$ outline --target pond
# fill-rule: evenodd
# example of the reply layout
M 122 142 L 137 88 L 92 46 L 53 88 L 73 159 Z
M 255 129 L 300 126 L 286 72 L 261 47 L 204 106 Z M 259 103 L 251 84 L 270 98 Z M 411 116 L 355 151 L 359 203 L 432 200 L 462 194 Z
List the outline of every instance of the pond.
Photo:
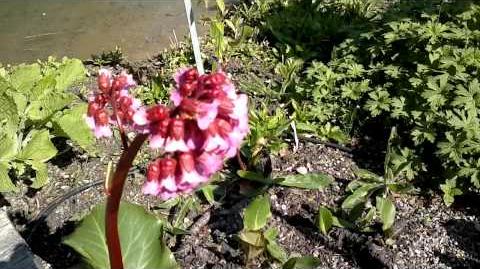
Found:
M 37 59 L 45 59 L 48 55 L 88 58 L 93 54 L 108 50 L 113 50 L 117 44 L 130 60 L 136 60 L 148 58 L 168 46 L 175 38 L 182 39 L 188 32 L 183 1 L 178 0 L 32 0 L 0 0 L 0 63 L 6 64 L 10 63 L 31 62 Z M 206 11 L 204 6 L 199 4 L 195 8 L 198 20 Z M 199 1 L 193 0 L 194 5 Z

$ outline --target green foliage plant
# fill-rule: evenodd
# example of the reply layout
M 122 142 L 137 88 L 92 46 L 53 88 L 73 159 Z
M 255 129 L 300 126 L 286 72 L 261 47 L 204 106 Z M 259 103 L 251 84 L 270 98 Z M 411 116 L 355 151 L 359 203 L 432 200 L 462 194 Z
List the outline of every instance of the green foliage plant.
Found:
M 86 78 L 86 70 L 80 60 L 64 58 L 60 63 L 51 58 L 45 62 L 41 62 L 28 65 L 23 64 L 9 68 L 0 68 L 0 192 L 14 191 L 19 188 L 14 184 L 13 179 L 28 178 L 29 172 L 33 170 L 35 175 L 30 186 L 38 189 L 48 183 L 47 162 L 56 155 L 58 151 L 50 139 L 54 137 L 65 137 L 70 139 L 85 150 L 93 151 L 93 138 L 82 117 L 86 107 L 69 89 L 75 84 Z

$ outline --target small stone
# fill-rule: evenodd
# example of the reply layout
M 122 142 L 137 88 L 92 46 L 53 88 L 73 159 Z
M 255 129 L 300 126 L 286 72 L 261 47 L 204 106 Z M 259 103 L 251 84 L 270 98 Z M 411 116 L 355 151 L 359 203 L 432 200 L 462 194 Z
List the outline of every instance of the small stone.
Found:
M 299 166 L 296 170 L 298 173 L 304 175 L 308 173 L 308 169 L 306 167 L 302 166 L 300 168 Z

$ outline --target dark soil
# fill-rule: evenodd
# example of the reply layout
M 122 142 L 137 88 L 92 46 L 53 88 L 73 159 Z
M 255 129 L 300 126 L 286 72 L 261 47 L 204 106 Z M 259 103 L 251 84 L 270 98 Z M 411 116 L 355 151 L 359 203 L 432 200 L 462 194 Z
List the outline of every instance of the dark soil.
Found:
M 312 172 L 325 172 L 336 178 L 333 184 L 323 190 L 305 190 L 275 186 L 267 190 L 272 206 L 272 217 L 268 223 L 268 227 L 275 227 L 279 232 L 278 242 L 289 255 L 311 255 L 320 259 L 323 268 L 480 268 L 480 211 L 478 207 L 478 197 L 474 196 L 463 204 L 460 199 L 457 207 L 448 208 L 444 205 L 440 196 L 432 193 L 430 197 L 407 195 L 397 197 L 395 201 L 397 211 L 394 240 L 387 245 L 380 232 L 360 233 L 334 227 L 328 236 L 323 236 L 314 225 L 315 215 L 320 205 L 334 207 L 338 205 L 345 193 L 345 185 L 354 178 L 353 171 L 357 165 L 352 154 L 320 143 L 302 141 L 294 153 L 293 146 L 279 156 L 272 156 L 272 175 Z M 92 157 L 65 144 L 65 153 L 49 163 L 50 183 L 41 190 L 35 191 L 23 185 L 20 192 L 3 195 L 1 205 L 6 205 L 13 222 L 30 245 L 34 253 L 44 260 L 45 268 L 73 268 L 79 265 L 80 258 L 73 250 L 61 244 L 62 236 L 71 233 L 77 220 L 104 199 L 103 186 L 99 182 L 104 176 L 108 162 L 117 160 L 121 148 L 114 141 L 98 141 L 99 156 Z M 234 174 L 235 164 L 225 171 L 228 179 L 224 184 L 226 196 L 220 200 L 221 204 L 212 206 L 205 202 L 186 216 L 184 226 L 191 230 L 189 235 L 170 237 L 168 242 L 182 268 L 274 268 L 280 266 L 262 256 L 253 261 L 246 262 L 241 248 L 235 236 L 243 228 L 242 215 L 243 209 L 248 205 L 249 199 L 239 193 L 239 179 L 228 175 Z M 154 153 L 144 150 L 131 172 L 124 191 L 124 199 L 142 206 L 156 214 L 161 214 L 156 205 L 162 202 L 155 198 L 142 195 L 140 190 L 144 179 L 145 161 Z M 160 68 L 151 61 L 141 68 L 151 73 Z M 77 194 L 65 195 L 87 185 L 91 187 Z M 58 206 L 49 208 L 52 203 Z

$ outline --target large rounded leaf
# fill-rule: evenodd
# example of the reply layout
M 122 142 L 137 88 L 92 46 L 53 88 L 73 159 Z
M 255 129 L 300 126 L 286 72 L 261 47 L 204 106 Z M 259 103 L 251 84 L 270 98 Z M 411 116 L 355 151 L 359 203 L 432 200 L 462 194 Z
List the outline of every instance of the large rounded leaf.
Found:
M 152 215 L 148 214 L 142 207 L 124 202 L 122 202 L 119 214 L 119 229 L 121 245 L 125 269 L 145 269 L 160 268 L 164 269 L 177 268 L 173 255 L 163 242 L 162 237 L 162 222 Z M 90 214 L 85 217 L 75 232 L 65 239 L 64 243 L 70 246 L 80 253 L 93 268 L 100 269 L 109 269 L 110 265 L 108 255 L 108 250 L 106 245 L 104 220 L 105 210 L 105 204 L 101 204 L 94 208 Z

